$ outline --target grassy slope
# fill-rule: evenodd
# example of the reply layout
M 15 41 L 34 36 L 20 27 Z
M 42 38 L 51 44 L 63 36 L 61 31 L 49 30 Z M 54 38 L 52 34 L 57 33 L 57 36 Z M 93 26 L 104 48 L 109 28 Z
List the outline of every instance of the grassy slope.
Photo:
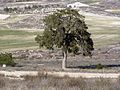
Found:
M 86 23 L 88 24 L 89 28 L 89 32 L 93 33 L 92 34 L 92 35 L 95 45 L 96 48 L 105 46 L 111 44 L 115 43 L 120 42 L 119 37 L 120 39 L 120 28 L 119 30 L 120 22 L 120 18 L 109 17 L 105 16 L 94 15 L 88 14 L 82 12 L 81 14 L 85 15 L 86 17 Z M 42 33 L 39 31 L 35 30 L 34 32 L 26 31 L 24 29 L 20 30 L 13 30 L 6 28 L 0 28 L 0 51 L 9 50 L 19 49 L 34 48 L 38 47 L 34 40 L 34 38 L 38 33 Z M 7 23 L 13 23 L 17 21 L 21 20 L 28 17 L 29 16 L 23 16 L 25 15 L 21 16 L 14 15 L 9 18 L 5 20 L 0 20 L 0 25 L 2 26 L 6 26 L 7 28 Z
M 93 34 L 92 35 L 95 45 L 95 47 L 100 47 L 107 46 L 107 45 L 120 42 L 120 38 L 119 40 L 120 36 L 120 18 L 110 17 L 106 16 L 92 15 L 92 17 L 89 13 L 89 15 L 84 14 L 86 17 L 86 21 L 89 27 L 89 31 Z
M 24 29 L 20 29 L 22 30 L 18 29 L 14 30 L 15 29 L 10 29 L 7 24 L 10 23 L 14 23 L 18 21 L 20 21 L 28 17 L 30 15 L 11 15 L 10 17 L 4 20 L 0 20 L 0 27 L 1 25 L 0 30 L 0 51 L 4 51 L 9 50 L 7 51 L 11 50 L 22 49 L 34 48 L 39 46 L 35 43 L 34 37 L 39 33 L 41 33 L 41 31 L 33 30 L 30 29 L 30 32 L 29 30 L 27 31 Z
M 38 32 L 31 32 L 16 30 L 0 30 L 0 50 L 3 50 L 1 51 L 6 50 L 16 49 L 20 49 L 25 48 L 23 49 L 27 48 L 25 49 L 29 48 L 34 47 L 32 48 L 37 47 L 37 45 L 34 40 L 34 38 L 38 33 L 42 33 L 37 31 Z

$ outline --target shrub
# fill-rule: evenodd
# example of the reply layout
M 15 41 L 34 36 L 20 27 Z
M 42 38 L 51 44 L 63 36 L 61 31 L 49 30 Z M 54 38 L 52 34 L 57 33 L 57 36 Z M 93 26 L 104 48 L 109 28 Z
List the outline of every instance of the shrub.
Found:
M 12 54 L 10 53 L 1 53 L 0 56 L 0 65 L 3 65 L 4 64 L 12 66 L 16 64 L 15 63 L 12 57 Z
M 99 63 L 99 64 L 96 65 L 96 69 L 103 69 L 104 67 L 104 65 L 103 65 Z
M 5 12 L 9 12 L 9 8 L 7 7 L 5 7 L 4 10 Z
M 31 7 L 35 9 L 39 7 L 37 5 L 33 5 L 33 6 Z

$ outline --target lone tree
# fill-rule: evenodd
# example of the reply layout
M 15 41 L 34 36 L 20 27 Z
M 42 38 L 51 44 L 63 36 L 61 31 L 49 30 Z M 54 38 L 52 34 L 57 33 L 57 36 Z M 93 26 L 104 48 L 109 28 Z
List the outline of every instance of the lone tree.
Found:
M 40 44 L 38 45 L 41 47 L 46 47 L 48 49 L 54 49 L 54 47 L 61 48 L 63 53 L 62 69 L 65 69 L 66 67 L 67 53 L 72 53 L 77 54 L 80 48 L 84 56 L 91 56 L 91 52 L 94 48 L 93 47 L 93 42 L 91 38 L 90 37 L 91 34 L 88 32 L 87 31 L 88 28 L 84 21 L 85 17 L 79 14 L 78 11 L 71 9 L 62 9 L 64 10 L 59 10 L 56 12 L 50 15 L 45 17 L 44 21 L 45 27 L 43 34 L 44 35 L 37 35 L 37 37 L 35 39 L 36 42 Z

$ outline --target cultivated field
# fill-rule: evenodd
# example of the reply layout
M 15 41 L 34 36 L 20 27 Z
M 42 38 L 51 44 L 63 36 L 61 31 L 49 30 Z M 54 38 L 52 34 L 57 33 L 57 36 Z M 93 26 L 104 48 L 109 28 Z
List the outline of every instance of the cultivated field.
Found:
M 38 48 L 36 42 L 35 44 L 34 37 L 39 33 L 41 33 L 41 30 L 28 28 L 29 27 L 18 28 L 13 28 L 9 27 L 9 23 L 10 24 L 14 23 L 13 24 L 17 22 L 21 22 L 23 19 L 27 18 L 32 15 L 13 15 L 8 18 L 3 20 L 0 20 L 0 41 L 1 39 L 0 46 L 0 50 L 13 50 L 19 48 L 17 49 L 28 48 Z M 108 45 L 120 42 L 119 37 L 120 39 L 120 18 L 116 17 L 105 16 L 97 15 L 98 14 L 85 13 L 81 12 L 81 14 L 86 16 L 85 20 L 88 25 L 89 28 L 88 31 L 93 34 L 92 35 L 93 41 L 94 39 L 95 48 L 103 47 Z M 22 25 L 20 26 L 22 27 Z
M 120 18 L 116 17 L 105 16 L 92 14 L 90 13 L 84 13 L 83 15 L 87 16 L 86 17 L 86 23 L 87 23 L 89 28 L 88 31 L 92 33 L 92 37 L 96 48 L 106 46 L 112 44 L 114 44 L 120 42 L 120 38 L 119 40 L 120 36 Z
M 7 51 L 11 50 L 22 49 L 37 48 L 38 46 L 35 42 L 35 40 L 34 39 L 37 34 L 38 33 L 42 33 L 38 31 L 32 32 L 28 31 L 14 30 L 0 30 L 0 51 L 6 51 L 7 49 Z

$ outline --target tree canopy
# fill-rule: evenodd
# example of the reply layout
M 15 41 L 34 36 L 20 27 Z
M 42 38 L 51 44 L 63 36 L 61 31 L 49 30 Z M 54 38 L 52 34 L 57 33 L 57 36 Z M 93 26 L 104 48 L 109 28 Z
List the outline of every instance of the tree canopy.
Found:
M 68 51 L 69 52 L 72 53 L 72 52 L 76 54 L 79 50 L 81 50 L 85 56 L 91 56 L 91 52 L 94 48 L 93 47 L 93 41 L 90 37 L 91 35 L 87 30 L 88 28 L 85 22 L 85 18 L 84 16 L 79 14 L 77 10 L 71 9 L 64 9 L 62 10 L 58 10 L 52 14 L 45 17 L 44 21 L 45 27 L 44 31 L 42 35 L 37 35 L 37 37 L 35 39 L 38 44 L 39 42 L 39 46 L 42 47 L 46 47 L 48 49 L 54 49 L 54 47 L 61 48 L 63 52 L 65 52 L 66 55 Z

